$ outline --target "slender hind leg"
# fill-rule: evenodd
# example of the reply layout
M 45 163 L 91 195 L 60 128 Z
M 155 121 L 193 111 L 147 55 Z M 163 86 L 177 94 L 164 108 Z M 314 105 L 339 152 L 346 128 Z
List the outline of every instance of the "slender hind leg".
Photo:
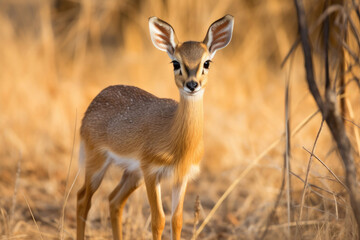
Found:
M 122 240 L 122 215 L 123 209 L 128 198 L 138 187 L 142 185 L 143 181 L 141 172 L 138 170 L 132 172 L 124 171 L 122 178 L 120 182 L 117 186 L 112 192 L 109 197 L 110 216 L 112 228 L 113 236 L 114 240 Z
M 91 199 L 93 195 L 96 191 L 100 185 L 102 181 L 106 171 L 109 165 L 109 163 L 106 159 L 105 155 L 102 153 L 92 153 L 89 149 L 86 153 L 87 158 L 85 164 L 86 164 L 85 169 L 85 180 L 84 184 L 77 194 L 77 240 L 83 240 L 85 236 L 85 225 L 88 213 L 91 206 Z

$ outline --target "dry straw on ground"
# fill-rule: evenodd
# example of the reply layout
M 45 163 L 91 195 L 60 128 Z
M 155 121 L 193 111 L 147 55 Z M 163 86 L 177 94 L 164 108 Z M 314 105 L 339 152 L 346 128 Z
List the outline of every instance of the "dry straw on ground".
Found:
M 214 1 L 174 1 L 129 1 L 80 1 L 2 0 L 0 4 L 0 155 L 0 239 L 74 239 L 76 230 L 75 221 L 76 193 L 83 177 L 82 172 L 78 175 L 78 130 L 83 113 L 91 100 L 101 89 L 112 84 L 129 84 L 138 86 L 158 96 L 178 99 L 178 94 L 173 79 L 172 68 L 166 55 L 153 47 L 149 38 L 147 18 L 154 15 L 171 22 L 180 40 L 202 40 L 210 23 L 228 13 L 235 16 L 234 36 L 230 46 L 216 54 L 210 71 L 209 82 L 205 95 L 205 155 L 200 176 L 189 184 L 184 209 L 183 239 L 192 239 L 197 232 L 197 239 L 325 239 L 358 239 L 357 226 L 344 185 L 345 175 L 343 165 L 326 123 L 317 138 L 322 118 L 306 84 L 303 57 L 299 45 L 296 11 L 293 1 L 280 0 L 268 1 Z M 329 14 L 333 31 L 330 40 L 330 67 L 332 80 L 344 78 L 345 93 L 339 89 L 340 80 L 336 83 L 337 100 L 343 108 L 347 134 L 351 142 L 357 169 L 359 165 L 360 139 L 359 68 L 359 1 L 330 1 L 325 11 L 325 0 L 312 1 L 305 0 L 305 6 L 312 45 L 316 79 L 320 87 L 325 83 L 323 40 L 323 22 Z M 107 197 L 122 175 L 120 170 L 112 167 L 100 189 L 94 197 L 86 232 L 89 239 L 111 239 Z M 130 199 L 124 213 L 124 239 L 151 239 L 148 202 L 144 197 L 144 188 L 140 188 Z M 167 218 L 163 239 L 169 239 L 170 226 L 171 196 L 168 185 L 164 184 L 164 207 Z M 345 29 L 347 36 L 340 48 L 344 50 L 345 73 L 339 72 L 339 48 L 335 48 L 339 29 Z M 284 158 L 286 143 L 290 152 L 288 178 L 292 186 L 283 181 Z M 289 81 L 288 117 L 285 118 L 285 81 Z M 298 43 L 283 66 L 281 64 L 294 42 Z M 286 118 L 289 122 L 288 134 L 285 134 Z M 278 195 L 283 184 L 283 195 Z M 346 25 L 340 25 L 345 18 Z

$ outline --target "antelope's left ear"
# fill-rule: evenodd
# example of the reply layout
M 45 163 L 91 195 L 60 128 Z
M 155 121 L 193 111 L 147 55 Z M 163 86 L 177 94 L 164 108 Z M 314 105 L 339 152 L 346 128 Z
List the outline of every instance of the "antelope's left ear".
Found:
M 155 47 L 162 51 L 166 52 L 171 56 L 174 54 L 176 45 L 177 45 L 178 41 L 174 31 L 170 24 L 169 24 L 162 20 L 156 17 L 152 17 L 150 18 L 149 19 L 149 27 L 151 39 Z
M 206 36 L 203 42 L 205 44 L 206 44 L 208 49 L 210 53 L 210 58 L 214 58 L 213 57 L 216 51 L 225 47 L 228 45 L 232 37 L 233 28 L 234 22 L 234 17 L 230 15 L 227 15 L 222 18 L 214 22 L 209 28 Z

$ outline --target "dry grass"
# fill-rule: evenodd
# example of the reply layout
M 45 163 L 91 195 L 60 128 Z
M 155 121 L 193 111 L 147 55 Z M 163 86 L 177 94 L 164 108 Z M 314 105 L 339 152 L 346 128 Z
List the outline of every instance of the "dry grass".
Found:
M 286 194 L 282 195 L 275 213 L 269 218 L 281 186 L 285 142 L 283 138 L 285 131 L 285 79 L 290 80 L 290 128 L 292 132 L 305 119 L 317 110 L 305 84 L 303 62 L 300 51 L 296 51 L 282 69 L 280 65 L 297 36 L 297 25 L 292 1 L 281 0 L 269 1 L 189 1 L 155 1 L 71 1 L 55 6 L 55 2 L 35 0 L 0 1 L 0 152 L 0 239 L 74 239 L 76 230 L 75 221 L 76 192 L 82 182 L 82 173 L 77 180 L 78 130 L 83 113 L 93 97 L 103 88 L 112 84 L 129 84 L 138 86 L 158 96 L 178 99 L 178 95 L 168 57 L 151 45 L 147 27 L 147 17 L 155 15 L 172 23 L 180 41 L 189 39 L 202 40 L 210 23 L 228 13 L 235 16 L 234 36 L 230 45 L 215 56 L 211 69 L 205 97 L 205 155 L 200 176 L 189 185 L 185 201 L 183 239 L 190 239 L 194 231 L 194 205 L 199 194 L 196 213 L 200 224 L 226 190 L 235 180 L 239 181 L 199 235 L 197 239 L 254 239 L 261 236 L 269 222 L 269 227 L 265 239 L 288 239 L 288 228 L 294 239 L 356 239 L 355 225 L 345 189 L 315 157 L 308 172 L 309 184 L 301 206 L 302 192 L 310 155 L 303 147 L 311 151 L 321 122 L 319 113 L 307 123 L 291 138 L 291 196 L 291 219 L 288 223 Z M 110 170 L 104 182 L 94 197 L 87 227 L 88 239 L 111 239 L 107 197 L 121 177 L 121 171 L 115 168 Z M 149 208 L 143 187 L 131 196 L 126 207 L 124 221 L 125 239 L 150 239 Z M 328 130 L 325 125 L 318 139 L 314 154 L 320 159 L 342 180 L 344 172 Z M 354 81 L 347 85 L 347 100 L 352 112 L 346 117 L 357 125 L 348 122 L 348 131 L 355 150 L 359 154 L 359 132 L 360 116 L 359 89 Z M 167 222 L 163 239 L 169 239 L 169 219 L 171 196 L 168 185 L 164 184 L 163 199 Z M 278 141 L 263 157 L 258 158 L 274 141 Z M 359 56 L 359 50 L 354 43 L 352 47 Z M 360 69 L 355 67 L 353 71 L 358 77 Z M 324 74 L 319 70 L 317 75 L 321 80 Z M 317 18 L 316 9 L 309 12 Z M 297 221 L 302 206 L 301 222 Z M 74 182 L 74 188 L 66 198 Z M 247 174 L 241 175 L 246 168 Z

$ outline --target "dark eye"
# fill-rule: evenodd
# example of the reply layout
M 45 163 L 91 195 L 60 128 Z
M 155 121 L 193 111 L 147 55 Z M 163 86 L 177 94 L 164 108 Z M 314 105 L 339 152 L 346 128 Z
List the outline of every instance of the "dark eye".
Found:
M 180 63 L 178 61 L 174 60 L 175 61 L 172 61 L 174 69 L 174 71 L 177 70 L 181 69 L 180 68 Z
M 211 61 L 210 60 L 206 60 L 208 61 L 205 61 L 203 67 L 206 69 L 208 69 Z

